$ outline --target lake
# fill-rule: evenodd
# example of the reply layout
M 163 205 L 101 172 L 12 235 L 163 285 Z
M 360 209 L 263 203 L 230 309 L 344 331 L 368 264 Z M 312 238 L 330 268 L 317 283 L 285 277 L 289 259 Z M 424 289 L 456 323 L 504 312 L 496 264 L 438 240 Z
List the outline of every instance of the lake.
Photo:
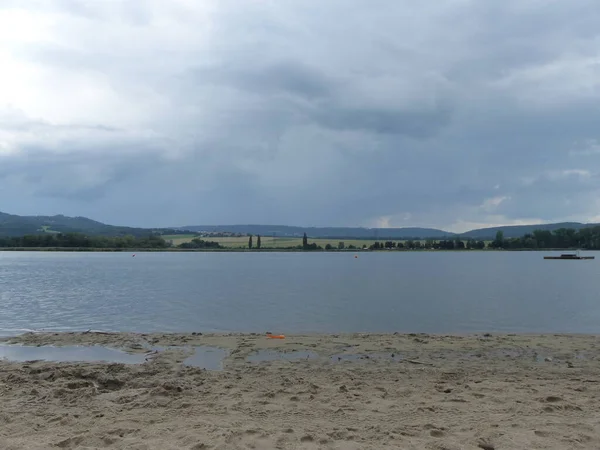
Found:
M 112 253 L 0 252 L 0 334 L 9 335 L 31 330 L 81 331 L 88 330 L 151 332 L 261 332 L 288 333 L 321 332 L 396 332 L 463 333 L 477 332 L 600 333 L 600 261 L 546 261 L 542 252 L 399 252 L 359 253 L 357 258 L 351 253 L 166 253 Z

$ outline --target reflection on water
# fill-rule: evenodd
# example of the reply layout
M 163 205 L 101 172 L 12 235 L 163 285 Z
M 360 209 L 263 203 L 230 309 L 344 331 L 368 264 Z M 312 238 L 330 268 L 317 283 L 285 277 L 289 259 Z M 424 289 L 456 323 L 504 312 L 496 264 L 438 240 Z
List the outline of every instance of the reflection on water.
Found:
M 157 346 L 146 344 L 141 346 L 150 352 L 157 353 L 172 350 L 180 350 L 188 353 L 192 352 L 191 356 L 188 356 L 183 362 L 184 366 L 199 368 L 209 370 L 223 370 L 223 361 L 229 354 L 229 352 L 221 348 L 206 346 Z
M 179 349 L 193 351 L 192 355 L 186 358 L 183 363 L 186 366 L 210 370 L 223 370 L 223 359 L 228 355 L 227 351 L 218 348 L 201 346 L 189 347 L 150 347 L 151 354 L 133 354 L 117 349 L 100 346 L 28 346 L 22 345 L 0 344 L 0 358 L 12 362 L 42 361 L 53 362 L 102 362 L 132 364 L 141 364 L 154 358 L 160 352 Z
M 183 365 L 193 367 L 209 370 L 223 370 L 223 359 L 228 356 L 228 352 L 225 350 L 213 347 L 196 346 L 194 349 L 194 354 L 184 360 Z
M 27 346 L 0 344 L 0 359 L 5 359 L 10 361 L 19 362 L 34 361 L 39 360 L 51 362 L 103 362 L 133 364 L 140 364 L 145 362 L 146 355 L 142 354 L 132 354 L 119 350 L 111 348 L 99 346 L 63 346 L 59 347 L 51 346 Z

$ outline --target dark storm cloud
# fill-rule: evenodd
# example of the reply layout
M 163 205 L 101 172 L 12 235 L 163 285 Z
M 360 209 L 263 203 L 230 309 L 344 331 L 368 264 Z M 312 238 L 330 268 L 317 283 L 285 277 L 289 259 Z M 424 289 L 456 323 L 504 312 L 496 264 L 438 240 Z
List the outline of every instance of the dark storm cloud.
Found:
M 600 166 L 598 45 L 600 10 L 594 1 L 544 3 L 532 0 L 488 1 L 440 1 L 434 6 L 409 2 L 316 1 L 240 2 L 82 2 L 56 0 L 32 3 L 2 2 L 4 22 L 0 23 L 0 37 L 5 38 L 9 53 L 0 53 L 4 81 L 0 89 L 0 210 L 18 213 L 64 213 L 131 225 L 169 225 L 203 223 L 282 223 L 316 225 L 440 226 L 456 229 L 477 225 L 545 220 L 590 220 L 597 216 Z
M 311 99 L 328 97 L 334 89 L 334 80 L 329 79 L 318 71 L 297 62 L 280 61 L 276 64 L 264 67 L 243 69 L 228 66 L 193 70 L 192 74 L 199 84 L 207 83 L 224 84 L 253 93 L 262 95 L 283 93 Z
M 347 110 L 331 108 L 325 108 L 315 114 L 315 120 L 323 125 L 336 129 L 349 129 L 354 130 L 358 129 L 380 133 L 403 134 L 417 138 L 425 138 L 431 136 L 449 122 L 451 114 L 450 109 L 442 107 L 429 112 L 407 111 L 389 111 L 364 109 L 360 110 Z
M 323 73 L 297 63 L 280 62 L 275 65 L 265 67 L 240 69 L 224 67 L 197 70 L 193 71 L 193 86 L 204 86 L 208 84 L 225 85 L 250 95 L 269 98 L 270 102 L 269 106 L 280 115 L 283 109 L 293 110 L 293 114 L 318 125 L 340 130 L 361 130 L 378 133 L 404 134 L 418 138 L 430 137 L 451 120 L 452 104 L 446 99 L 436 100 L 436 104 L 425 108 L 421 105 L 401 103 L 388 105 L 384 107 L 368 106 L 345 106 L 343 100 L 354 95 L 352 86 L 342 78 L 329 77 Z M 297 99 L 306 101 L 297 103 Z
M 47 149 L 43 147 L 30 146 L 22 148 L 19 157 L 5 158 L 0 169 L 0 179 L 3 183 L 12 178 L 18 178 L 20 182 L 31 186 L 31 195 L 38 198 L 51 198 L 84 201 L 84 202 L 98 200 L 105 196 L 107 192 L 114 189 L 131 178 L 141 171 L 147 171 L 160 162 L 155 158 L 147 156 L 143 158 L 118 155 L 111 156 L 106 154 L 103 148 L 97 148 L 84 154 L 73 152 L 49 155 Z

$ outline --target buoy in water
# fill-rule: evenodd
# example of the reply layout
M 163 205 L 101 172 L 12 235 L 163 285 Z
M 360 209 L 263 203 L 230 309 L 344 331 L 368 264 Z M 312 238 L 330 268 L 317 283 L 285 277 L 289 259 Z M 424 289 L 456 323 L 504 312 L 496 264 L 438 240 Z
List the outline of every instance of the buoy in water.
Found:
M 358 255 L 354 255 L 355 260 L 357 257 L 358 259 Z

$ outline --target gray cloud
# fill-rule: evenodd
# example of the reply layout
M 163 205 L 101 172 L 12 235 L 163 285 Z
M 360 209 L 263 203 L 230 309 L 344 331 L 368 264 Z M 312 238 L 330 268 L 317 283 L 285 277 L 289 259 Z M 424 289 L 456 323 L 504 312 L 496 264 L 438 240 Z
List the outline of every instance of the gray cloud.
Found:
M 438 129 L 448 123 L 450 119 L 450 110 L 443 108 L 427 112 L 412 111 L 402 112 L 404 111 L 362 110 L 348 110 L 332 108 L 328 108 L 315 114 L 315 119 L 321 124 L 336 129 L 364 130 L 379 133 L 405 134 L 412 137 L 423 138 L 431 136 Z
M 87 215 L 106 222 L 152 226 L 204 223 L 282 223 L 312 225 L 434 226 L 458 229 L 487 224 L 564 220 L 598 220 L 599 133 L 600 67 L 597 62 L 599 8 L 592 0 L 547 4 L 532 0 L 438 2 L 435 7 L 407 2 L 314 1 L 240 4 L 232 1 L 140 3 L 122 1 L 89 3 L 58 0 L 28 3 L 4 1 L 0 35 L 10 52 L 0 55 L 3 72 L 0 93 L 0 209 L 14 213 Z
M 217 67 L 201 69 L 193 71 L 194 77 L 201 83 L 226 84 L 236 89 L 244 90 L 260 95 L 280 93 L 294 95 L 310 99 L 329 96 L 334 88 L 334 80 L 330 80 L 318 71 L 293 61 L 279 61 L 278 63 L 266 67 L 254 68 L 247 68 Z

